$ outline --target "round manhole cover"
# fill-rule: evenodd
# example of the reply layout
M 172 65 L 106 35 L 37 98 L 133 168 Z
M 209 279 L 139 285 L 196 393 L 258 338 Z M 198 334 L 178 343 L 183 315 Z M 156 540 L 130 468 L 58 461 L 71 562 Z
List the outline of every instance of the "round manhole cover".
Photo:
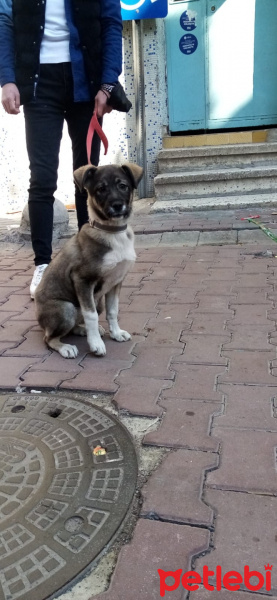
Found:
M 31 395 L 0 396 L 0 579 L 1 585 L 0 600 L 43 600 L 61 588 L 78 574 L 96 557 L 115 534 L 122 522 L 134 495 L 137 476 L 137 463 L 135 451 L 129 434 L 115 418 L 101 409 L 83 401 L 68 398 Z

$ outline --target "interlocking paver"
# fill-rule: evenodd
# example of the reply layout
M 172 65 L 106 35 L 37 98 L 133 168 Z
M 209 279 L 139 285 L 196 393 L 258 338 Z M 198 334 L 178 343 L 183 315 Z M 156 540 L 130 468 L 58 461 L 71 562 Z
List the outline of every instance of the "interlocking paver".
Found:
M 241 289 L 237 291 L 236 299 L 233 304 L 240 305 L 251 305 L 255 304 L 260 305 L 266 305 L 270 307 L 272 306 L 271 298 L 271 294 L 270 290 L 259 287 L 255 288 L 251 288 L 249 291 L 249 288 Z
M 230 318 L 232 318 L 233 311 L 230 307 L 230 298 L 223 296 L 214 295 L 216 296 L 208 295 L 207 297 L 203 291 L 202 293 L 198 298 L 199 306 L 197 310 L 200 312 L 207 312 L 211 313 L 214 312 L 218 314 L 225 313 L 229 310 Z
M 273 418 L 272 409 L 272 398 L 277 394 L 277 388 L 262 386 L 236 385 L 227 385 L 219 384 L 218 389 L 226 398 L 225 414 L 214 419 L 214 425 L 220 427 L 232 428 L 268 430 L 277 431 L 277 419 Z
M 190 523 L 207 526 L 211 526 L 213 519 L 213 511 L 201 500 L 204 477 L 206 471 L 216 467 L 218 462 L 218 457 L 207 453 L 188 450 L 178 450 L 169 454 L 158 468 L 153 474 L 142 490 L 143 504 L 141 514 L 149 517 L 152 513 L 165 520 L 170 521 Z
M 15 389 L 22 381 L 24 374 L 31 366 L 40 362 L 41 358 L 27 357 L 16 357 L 16 359 L 12 359 L 8 357 L 0 356 L 0 387 L 4 389 L 9 388 Z
M 276 522 L 277 498 L 272 496 L 208 490 L 205 496 L 207 503 L 215 509 L 217 516 L 214 540 L 214 550 L 202 557 L 196 559 L 195 568 L 197 572 L 201 572 L 204 565 L 213 571 L 219 564 L 222 568 L 222 572 L 233 570 L 243 573 L 244 566 L 249 565 L 250 569 L 259 571 L 264 573 L 264 564 L 274 565 L 276 560 L 276 528 L 273 524 Z M 276 569 L 272 569 L 272 587 L 277 591 L 277 576 Z
M 223 351 L 228 350 L 253 350 L 268 351 L 272 350 L 269 338 L 269 325 L 249 325 L 237 324 L 237 326 L 233 326 L 233 320 L 227 322 L 227 329 L 231 336 L 231 341 L 223 344 Z M 247 310 L 251 316 L 252 311 Z M 248 319 L 252 319 L 250 315 Z
M 235 311 L 235 315 L 230 322 L 231 326 L 237 325 L 242 326 L 250 324 L 254 327 L 261 325 L 270 325 L 268 320 L 267 315 L 268 308 L 271 308 L 271 303 L 259 305 L 255 304 L 251 308 L 251 312 L 249 309 L 249 305 L 239 305 L 236 301 L 230 303 L 230 308 Z
M 115 382 L 119 387 L 114 397 L 114 399 L 119 409 L 127 411 L 133 414 L 148 416 L 158 416 L 162 414 L 162 409 L 157 403 L 163 389 L 166 389 L 172 385 L 172 381 L 168 380 L 164 381 L 149 377 L 135 377 L 131 369 L 128 369 L 121 372 L 119 376 L 115 380 Z
M 202 334 L 194 335 L 188 332 L 182 334 L 182 340 L 185 344 L 185 348 L 183 354 L 180 356 L 174 356 L 172 360 L 172 365 L 179 363 L 201 364 L 220 365 L 226 365 L 228 359 L 221 357 L 222 345 L 226 343 L 231 338 L 226 331 L 226 336 L 204 335 Z
M 157 600 L 160 596 L 160 582 L 157 569 L 161 569 L 166 571 L 180 569 L 189 570 L 193 555 L 206 550 L 209 542 L 209 532 L 205 529 L 167 523 L 158 523 L 154 521 L 140 519 L 136 527 L 134 536 L 131 542 L 121 550 L 109 590 L 105 593 L 93 597 L 89 600 L 130 600 L 130 597 L 145 600 Z M 172 600 L 183 600 L 183 590 L 180 586 L 177 590 L 166 596 Z
M 191 313 L 186 321 L 190 320 L 190 325 L 188 328 L 186 325 L 186 329 L 190 329 L 190 332 L 194 334 L 202 334 L 217 335 L 221 336 L 225 334 L 230 332 L 226 331 L 226 322 L 230 320 L 230 313 L 228 312 L 220 314 L 220 320 L 217 313 L 201 313 L 194 311 L 193 316 Z M 181 341 L 183 341 L 183 336 L 181 336 Z
M 212 433 L 222 442 L 221 460 L 219 469 L 215 472 L 208 474 L 206 483 L 208 487 L 226 490 L 242 491 L 252 493 L 260 493 L 277 495 L 277 479 L 276 475 L 277 461 L 276 451 L 277 443 L 277 432 L 250 430 L 251 429 L 244 430 L 232 428 L 228 429 L 215 426 Z
M 223 367 L 217 366 L 178 364 L 173 364 L 172 368 L 176 374 L 175 380 L 175 384 L 166 394 L 166 398 L 181 398 L 203 400 L 220 401 L 220 395 L 216 390 L 216 383 L 217 377 L 222 371 Z
M 202 402 L 191 400 L 167 400 L 163 399 L 160 404 L 165 410 L 162 423 L 158 430 L 147 434 L 144 439 L 145 444 L 164 446 L 174 448 L 186 448 L 196 450 L 207 450 L 218 451 L 219 440 L 209 435 L 211 426 L 212 416 L 221 412 L 221 407 L 220 403 L 206 402 Z M 170 391 L 166 390 L 163 395 L 167 396 Z
M 256 384 L 260 385 L 267 384 L 276 385 L 276 381 L 270 373 L 270 361 L 274 359 L 276 355 L 275 352 L 263 352 L 256 350 L 251 351 L 230 350 L 228 351 L 223 351 L 221 355 L 229 359 L 230 365 L 227 373 L 219 375 L 218 382 L 222 382 L 248 384 Z
M 145 347 L 150 346 L 171 346 L 178 347 L 183 350 L 184 346 L 183 342 L 179 342 L 183 329 L 183 324 L 174 322 L 170 319 L 164 320 L 163 322 L 158 320 L 155 318 L 150 318 L 146 326 L 147 336 L 145 339 Z
M 160 379 L 168 379 L 172 380 L 174 377 L 174 373 L 170 367 L 170 364 L 173 356 L 181 354 L 182 350 L 179 345 L 167 347 L 166 345 L 161 347 L 155 346 L 151 347 L 147 346 L 145 348 L 142 344 L 138 344 L 133 351 L 137 358 L 133 366 L 132 372 L 135 377 L 152 377 Z

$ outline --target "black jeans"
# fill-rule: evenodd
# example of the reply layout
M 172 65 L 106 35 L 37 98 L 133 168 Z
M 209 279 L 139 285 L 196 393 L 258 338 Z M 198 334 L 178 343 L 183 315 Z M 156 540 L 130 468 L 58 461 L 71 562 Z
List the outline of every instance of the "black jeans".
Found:
M 50 263 L 52 250 L 53 213 L 54 194 L 57 188 L 57 177 L 60 146 L 64 121 L 67 120 L 68 130 L 72 142 L 73 162 L 73 170 L 87 164 L 86 141 L 87 131 L 94 107 L 94 102 L 74 102 L 73 95 L 73 80 L 70 62 L 56 64 L 41 64 L 40 69 L 40 75 L 34 98 L 24 106 L 27 149 L 30 165 L 29 210 L 32 243 L 35 256 L 35 265 Z M 87 204 L 87 192 L 81 192 L 75 185 L 75 200 L 78 224 L 79 229 L 88 221 Z M 93 139 L 91 155 L 91 163 L 97 166 L 99 161 L 100 141 L 96 134 Z M 68 175 L 72 180 L 72 169 L 69 167 Z

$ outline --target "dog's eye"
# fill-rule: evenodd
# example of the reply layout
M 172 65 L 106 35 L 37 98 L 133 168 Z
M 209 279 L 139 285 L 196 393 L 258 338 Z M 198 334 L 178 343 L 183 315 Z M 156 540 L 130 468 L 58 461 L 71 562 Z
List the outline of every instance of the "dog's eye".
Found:
M 126 184 L 122 182 L 118 184 L 118 186 L 120 190 L 124 191 L 128 190 L 128 188 L 127 184 Z
M 97 187 L 99 188 L 96 189 L 96 193 L 101 193 L 105 192 L 106 188 L 107 187 L 103 184 Z

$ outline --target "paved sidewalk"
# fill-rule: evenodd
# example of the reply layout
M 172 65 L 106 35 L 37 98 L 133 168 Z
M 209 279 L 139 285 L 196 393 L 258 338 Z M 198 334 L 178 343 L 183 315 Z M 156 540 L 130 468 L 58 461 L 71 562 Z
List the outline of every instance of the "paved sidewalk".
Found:
M 121 345 L 107 339 L 107 356 L 100 359 L 90 355 L 85 338 L 78 338 L 76 342 L 80 352 L 76 359 L 65 360 L 44 345 L 29 292 L 29 285 L 33 270 L 31 245 L 20 240 L 15 232 L 7 235 L 8 218 L 0 222 L 0 389 L 5 390 L 53 390 L 110 394 L 108 400 L 122 416 L 146 418 L 153 425 L 144 436 L 142 444 L 145 451 L 163 451 L 165 455 L 149 478 L 145 477 L 141 490 L 141 510 L 130 541 L 121 548 L 115 566 L 111 563 L 106 591 L 95 594 L 93 589 L 87 589 L 85 596 L 64 592 L 62 600 L 133 600 L 157 600 L 161 597 L 158 570 L 184 572 L 192 568 L 202 576 L 204 564 L 213 572 L 221 566 L 222 574 L 234 570 L 243 575 L 245 566 L 266 576 L 264 565 L 271 565 L 272 590 L 258 589 L 258 579 L 253 577 L 249 584 L 241 583 L 239 591 L 203 587 L 187 593 L 181 583 L 174 591 L 165 591 L 165 598 L 171 600 L 265 600 L 269 597 L 277 599 L 277 359 L 276 300 L 277 246 L 258 229 L 240 220 L 242 211 L 152 216 L 146 208 L 140 211 L 139 206 L 133 221 L 139 242 L 137 263 L 124 282 L 120 307 L 120 322 L 132 335 L 132 340 Z M 151 238 L 155 234 L 179 232 L 210 233 L 209 246 L 197 239 L 184 244 L 180 238 L 175 246 L 172 238 Z M 254 209 L 271 228 L 277 227 L 273 209 Z M 217 232 L 244 233 L 248 243 L 231 238 L 220 241 Z M 209 585 L 215 585 L 214 577 L 209 576 Z M 251 215 L 251 211 L 243 209 L 243 216 Z M 169 587 L 175 580 L 168 578 L 166 582 Z

